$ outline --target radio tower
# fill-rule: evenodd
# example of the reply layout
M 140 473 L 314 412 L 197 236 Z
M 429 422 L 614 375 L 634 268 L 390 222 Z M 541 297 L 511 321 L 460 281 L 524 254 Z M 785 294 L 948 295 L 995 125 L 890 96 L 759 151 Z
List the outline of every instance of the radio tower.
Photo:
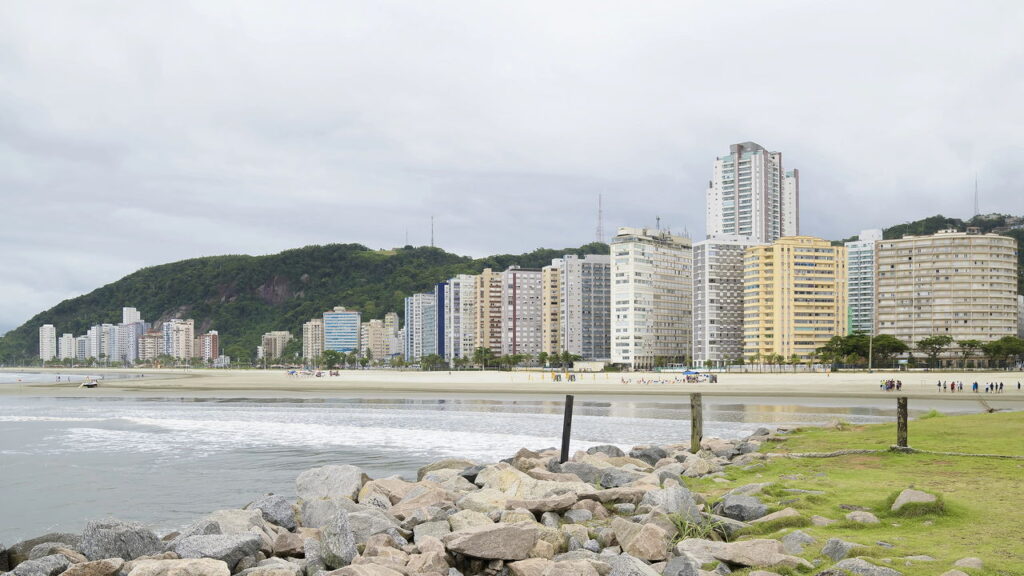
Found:
M 434 217 L 435 216 L 431 215 L 430 222 L 430 246 L 434 248 Z
M 979 203 L 978 180 L 977 171 L 975 175 L 974 205 L 974 216 L 978 216 L 980 214 Z
M 598 201 L 597 226 L 596 229 L 596 239 L 598 243 L 603 243 L 607 240 L 605 240 L 603 224 L 603 215 L 602 196 L 599 192 Z

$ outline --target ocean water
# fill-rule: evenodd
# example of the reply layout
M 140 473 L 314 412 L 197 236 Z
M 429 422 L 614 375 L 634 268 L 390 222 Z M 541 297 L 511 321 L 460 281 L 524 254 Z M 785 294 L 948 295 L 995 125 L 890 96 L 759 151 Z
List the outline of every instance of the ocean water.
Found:
M 80 531 L 87 520 L 109 517 L 143 522 L 162 534 L 180 528 L 216 509 L 241 507 L 267 491 L 293 498 L 295 476 L 309 468 L 332 463 L 358 465 L 372 477 L 398 475 L 415 480 L 418 467 L 445 457 L 467 457 L 483 463 L 509 457 L 521 447 L 537 449 L 559 446 L 564 406 L 561 397 L 517 398 L 364 398 L 313 400 L 54 398 L 0 397 L 0 542 L 7 543 L 53 531 Z M 635 444 L 685 442 L 689 435 L 689 403 L 623 398 L 589 401 L 575 400 L 571 450 L 607 443 L 627 449 Z M 823 423 L 834 417 L 865 423 L 893 420 L 895 403 L 888 398 L 851 407 L 835 400 L 789 400 L 784 403 L 768 398 L 754 398 L 705 403 L 705 436 L 742 437 L 762 426 Z M 962 411 L 977 410 L 967 403 Z

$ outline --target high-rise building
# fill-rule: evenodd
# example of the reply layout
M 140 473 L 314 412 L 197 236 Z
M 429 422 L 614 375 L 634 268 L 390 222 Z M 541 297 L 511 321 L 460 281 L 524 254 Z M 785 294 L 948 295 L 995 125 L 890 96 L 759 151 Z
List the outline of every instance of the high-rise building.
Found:
M 320 357 L 323 353 L 324 349 L 324 324 L 323 319 L 313 319 L 303 324 L 303 358 L 307 360 L 313 360 Z
M 194 357 L 194 319 L 171 319 L 163 323 L 162 327 L 162 331 L 164 339 L 163 353 L 176 359 L 189 360 Z
M 883 232 L 879 229 L 862 230 L 857 241 L 845 242 L 847 254 L 847 294 L 849 333 L 874 334 L 875 280 L 875 266 L 876 244 L 883 239 Z
M 562 349 L 588 360 L 609 360 L 611 356 L 611 305 L 610 301 L 611 285 L 611 256 L 590 254 L 580 258 L 575 255 L 564 255 L 560 268 L 559 297 L 560 309 L 559 318 L 561 326 L 559 332 Z
M 450 362 L 456 358 L 471 358 L 474 350 L 476 279 L 471 275 L 458 275 L 448 280 L 445 295 L 444 310 L 445 360 Z
M 387 350 L 386 355 L 389 358 L 404 355 L 404 336 L 401 332 L 399 317 L 398 313 L 392 312 L 385 313 L 384 322 L 385 334 Z
M 690 239 L 659 230 L 623 227 L 619 229 L 611 244 L 611 298 L 612 362 L 635 369 L 649 369 L 660 363 L 683 363 L 692 350 L 692 247 Z
M 102 350 L 102 330 L 100 325 L 94 325 L 87 331 L 86 336 L 88 339 L 89 352 L 88 350 L 88 358 L 99 358 Z
M 1018 322 L 1017 337 L 1024 339 L 1024 295 L 1018 295 L 1017 299 L 1018 305 Z
M 881 240 L 877 246 L 877 274 L 875 320 L 875 334 L 891 334 L 914 348 L 922 339 L 937 335 L 950 336 L 956 341 L 972 339 L 986 342 L 1017 334 L 1018 319 L 1017 296 L 1017 243 L 1014 238 L 993 234 L 983 234 L 971 227 L 966 233 L 948 229 L 929 236 L 905 236 L 901 239 Z
M 746 248 L 759 244 L 749 237 L 731 235 L 723 235 L 693 244 L 693 365 L 720 367 L 733 363 L 743 358 L 744 339 L 743 335 L 744 297 L 743 277 L 744 271 L 744 256 Z
M 436 299 L 434 293 L 419 293 L 405 298 L 405 341 L 404 352 L 405 360 L 409 362 L 417 362 L 424 356 L 435 353 L 436 347 Z
M 263 358 L 270 360 L 275 360 L 283 357 L 288 343 L 290 342 L 293 336 L 289 331 L 273 331 L 263 334 L 261 340 L 261 347 L 263 351 Z
M 133 307 L 122 307 L 122 324 L 129 324 L 138 322 L 142 322 L 141 315 L 137 309 Z
M 799 235 L 799 174 L 798 170 L 784 171 L 781 152 L 770 152 L 752 141 L 730 146 L 730 154 L 715 159 L 713 177 L 707 189 L 706 230 L 709 238 L 728 234 L 751 237 L 759 242 L 770 243 L 783 236 Z
M 89 358 L 89 340 L 87 336 L 83 335 L 76 338 L 76 354 L 75 359 L 79 361 L 85 360 Z
M 366 338 L 361 342 L 363 356 L 375 360 L 379 360 L 387 356 L 386 339 L 386 334 L 383 320 L 379 319 L 373 319 L 363 323 L 364 330 Z
M 502 339 L 501 354 L 506 355 L 520 354 L 535 356 L 541 352 L 542 330 L 542 275 L 539 269 L 527 270 L 514 265 L 501 274 L 502 291 L 501 296 L 502 316 L 501 333 Z
M 760 361 L 780 356 L 787 361 L 795 356 L 802 362 L 816 358 L 816 349 L 825 345 L 833 336 L 846 334 L 846 256 L 844 247 L 833 247 L 829 241 L 806 236 L 782 237 L 770 245 L 753 246 L 746 249 L 744 268 L 744 357 Z
M 50 361 L 56 358 L 58 352 L 57 347 L 57 339 L 55 326 L 50 324 L 45 324 L 39 328 L 39 357 L 44 361 Z
M 207 362 L 213 362 L 220 356 L 219 349 L 219 332 L 212 330 L 199 336 L 199 344 L 196 351 L 198 357 Z
M 100 347 L 100 357 L 110 361 L 117 361 L 117 347 L 118 337 L 116 324 L 105 324 L 100 325 L 101 344 Z
M 72 333 L 65 333 L 58 339 L 57 346 L 59 360 L 71 359 L 75 359 L 77 350 L 77 343 Z
M 446 314 L 445 314 L 448 286 L 448 282 L 442 282 L 435 285 L 434 293 L 433 322 L 434 328 L 429 352 L 423 352 L 426 354 L 435 354 L 443 358 L 447 358 L 446 345 Z
M 138 347 L 139 355 L 139 360 L 145 362 L 152 362 L 157 360 L 160 355 L 164 354 L 164 335 L 162 330 L 153 330 L 142 335 L 139 339 Z
M 122 323 L 116 327 L 116 349 L 111 356 L 111 360 L 120 362 L 124 365 L 132 365 L 138 358 L 138 340 L 146 331 L 147 325 L 140 320 L 130 323 Z
M 348 353 L 360 350 L 360 334 L 361 316 L 360 312 L 353 310 L 348 310 L 344 307 L 339 306 L 323 314 L 324 334 L 324 350 L 333 350 L 339 352 Z
M 564 259 L 558 258 L 552 260 L 551 264 L 542 268 L 542 338 L 541 351 L 550 355 L 559 354 L 565 349 L 562 336 L 562 270 L 564 263 Z
M 486 267 L 476 278 L 475 327 L 474 339 L 476 347 L 490 349 L 496 356 L 501 354 L 502 346 L 502 275 Z

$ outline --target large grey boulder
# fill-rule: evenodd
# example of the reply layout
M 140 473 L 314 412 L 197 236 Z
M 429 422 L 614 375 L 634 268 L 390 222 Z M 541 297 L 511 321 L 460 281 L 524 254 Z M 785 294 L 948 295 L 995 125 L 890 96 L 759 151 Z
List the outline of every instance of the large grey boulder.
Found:
M 257 509 L 261 511 L 263 519 L 271 523 L 293 531 L 297 525 L 295 519 L 295 511 L 291 502 L 282 496 L 269 494 L 258 499 L 248 506 L 248 509 Z
M 817 539 L 799 530 L 797 530 L 785 535 L 781 540 L 783 547 L 785 553 L 796 556 L 802 554 L 805 546 L 815 543 Z
M 801 558 L 785 554 L 782 543 L 777 540 L 767 539 L 754 539 L 728 543 L 710 553 L 714 558 L 730 565 L 736 565 L 748 567 L 784 567 L 792 570 L 799 567 L 809 569 L 813 568 L 812 564 Z
M 646 474 L 614 467 L 605 469 L 600 480 L 600 485 L 605 488 L 611 488 L 624 486 L 646 476 Z
M 355 501 L 361 488 L 370 479 L 360 468 L 350 465 L 330 465 L 308 470 L 300 474 L 296 480 L 296 493 L 300 499 L 309 500 L 338 497 L 342 496 Z
M 687 522 L 696 523 L 701 522 L 701 512 L 691 492 L 674 479 L 669 479 L 664 481 L 664 489 L 650 489 L 642 498 L 638 510 L 646 512 L 659 512 L 670 515 L 681 515 Z
M 32 548 L 29 554 L 29 560 L 32 560 L 55 554 L 61 554 L 67 557 L 72 563 L 88 561 L 83 555 L 66 544 L 58 542 L 48 542 L 39 544 Z
M 590 447 L 586 451 L 587 454 L 592 455 L 600 453 L 604 454 L 610 457 L 624 457 L 625 453 L 619 448 L 613 445 L 599 445 Z
M 849 556 L 851 551 L 862 546 L 859 544 L 850 542 L 837 538 L 832 538 L 827 541 L 822 550 L 822 554 L 830 558 L 834 561 L 839 561 Z
M 891 507 L 891 512 L 896 512 L 908 504 L 929 504 L 937 501 L 937 496 L 922 491 L 911 489 L 904 489 L 898 496 Z
M 267 526 L 260 510 L 250 509 L 224 509 L 215 511 L 204 518 L 203 521 L 214 522 L 218 525 L 221 534 L 241 534 L 250 532 L 253 527 L 263 529 Z
M 878 524 L 880 521 L 875 515 L 867 511 L 853 511 L 845 515 L 846 520 L 853 522 L 865 524 Z
M 186 559 L 142 560 L 135 562 L 127 576 L 230 576 L 231 572 L 224 561 L 207 558 L 192 558 Z
M 661 576 L 652 567 L 641 560 L 626 554 L 611 557 L 608 562 L 611 566 L 611 570 L 607 576 Z
M 460 472 L 477 465 L 475 462 L 469 460 L 457 458 L 452 458 L 434 462 L 418 469 L 417 474 L 417 481 L 422 480 L 427 474 L 438 470 L 451 469 L 460 471 Z
M 71 564 L 70 560 L 64 556 L 59 554 L 55 554 L 37 559 L 25 561 L 21 563 L 9 573 L 13 576 L 56 576 L 64 572 Z
M 584 482 L 590 484 L 599 483 L 606 469 L 587 463 L 570 461 L 559 464 L 556 460 L 552 460 L 548 468 L 556 468 L 553 472 L 573 474 L 580 478 Z
M 449 551 L 480 559 L 521 560 L 527 558 L 538 538 L 538 530 L 532 526 L 516 524 L 493 524 L 473 527 L 446 535 L 442 540 Z
M 335 519 L 339 512 L 343 510 L 350 513 L 360 511 L 365 508 L 347 498 L 340 497 L 305 501 L 301 501 L 301 525 L 310 528 L 322 528 L 327 526 Z
M 30 552 L 36 545 L 47 542 L 62 542 L 68 545 L 72 549 L 79 550 L 81 539 L 80 535 L 68 533 L 49 533 L 42 536 L 17 542 L 8 548 L 7 552 L 8 570 L 27 560 Z M 4 557 L 0 554 L 0 563 Z
M 749 522 L 765 515 L 768 507 L 753 496 L 737 495 L 730 494 L 725 496 L 721 502 L 716 506 L 715 511 L 717 514 L 745 522 Z
M 691 555 L 685 553 L 682 555 L 670 558 L 665 567 L 662 576 L 700 576 L 701 572 L 699 562 Z
M 662 459 L 667 457 L 668 455 L 667 451 L 657 446 L 648 446 L 646 447 L 635 447 L 629 452 L 629 456 L 643 461 L 653 466 Z
M 349 520 L 349 514 L 342 509 L 336 516 L 333 522 L 323 529 L 321 536 L 322 548 L 320 554 L 325 564 L 329 567 L 336 569 L 342 568 L 349 565 L 357 554 L 355 535 L 352 530 Z
M 364 507 L 363 509 L 348 513 L 348 524 L 357 544 L 365 543 L 371 536 L 391 530 L 398 530 L 402 527 L 396 519 L 380 509 L 373 507 Z
M 83 532 L 79 550 L 90 560 L 98 560 L 117 557 L 126 560 L 133 560 L 139 557 L 158 553 L 163 551 L 163 545 L 155 533 L 138 523 L 113 520 L 89 522 Z
M 877 566 L 866 561 L 860 558 L 849 558 L 839 562 L 831 567 L 834 570 L 844 570 L 857 576 L 902 576 L 902 573 L 890 568 Z
M 172 550 L 182 559 L 190 559 L 209 558 L 222 561 L 231 569 L 244 557 L 255 555 L 261 549 L 262 539 L 255 534 L 235 534 L 191 536 L 176 542 Z

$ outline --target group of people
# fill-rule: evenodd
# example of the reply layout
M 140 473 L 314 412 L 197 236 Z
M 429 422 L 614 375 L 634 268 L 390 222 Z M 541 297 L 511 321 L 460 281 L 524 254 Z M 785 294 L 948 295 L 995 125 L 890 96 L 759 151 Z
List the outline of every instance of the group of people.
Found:
M 899 380 L 892 380 L 894 379 L 887 380 L 883 379 L 880 384 L 880 388 L 887 392 L 892 391 L 902 391 L 902 382 Z
M 954 382 L 938 381 L 937 388 L 943 392 L 962 392 L 964 388 L 963 382 Z M 985 393 L 1002 393 L 1005 387 L 1003 382 L 994 383 L 986 383 L 984 390 Z M 971 391 L 978 393 L 980 387 L 979 383 L 975 381 L 971 386 Z M 1021 382 L 1017 382 L 1017 388 L 1019 392 L 1022 388 Z
M 703 382 L 712 383 L 718 383 L 717 375 L 713 374 L 688 374 L 681 378 L 677 376 L 672 378 L 640 378 L 636 379 L 636 383 L 645 385 L 656 384 L 670 384 L 693 383 L 699 383 Z M 635 381 L 631 378 L 621 377 L 621 384 L 631 384 Z

